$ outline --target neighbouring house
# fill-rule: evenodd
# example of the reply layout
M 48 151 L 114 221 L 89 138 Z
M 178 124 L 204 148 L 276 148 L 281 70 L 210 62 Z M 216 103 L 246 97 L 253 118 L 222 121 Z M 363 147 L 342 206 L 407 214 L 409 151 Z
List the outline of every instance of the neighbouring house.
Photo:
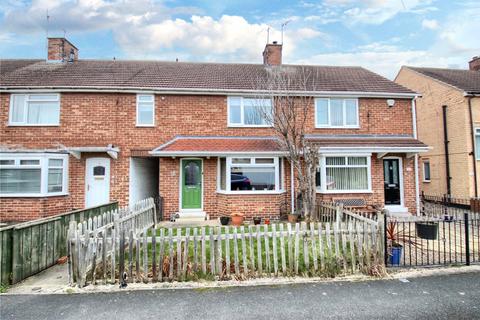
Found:
M 266 44 L 262 64 L 162 62 L 156 61 L 78 60 L 78 49 L 65 38 L 49 38 L 48 60 L 0 60 L 0 219 L 4 221 L 28 220 L 72 209 L 101 204 L 113 200 L 125 205 L 147 197 L 163 196 L 164 220 L 176 214 L 180 217 L 214 218 L 234 212 L 245 213 L 247 217 L 258 216 L 278 218 L 280 214 L 294 210 L 298 195 L 290 166 L 274 132 L 253 103 L 259 93 L 253 85 L 256 80 L 264 78 L 272 68 L 284 68 L 293 74 L 301 69 L 311 71 L 315 85 L 311 89 L 297 94 L 313 97 L 309 111 L 308 138 L 319 145 L 320 159 L 317 187 L 318 199 L 344 201 L 351 204 L 385 206 L 395 211 L 416 213 L 418 206 L 418 174 L 416 168 L 418 153 L 427 151 L 428 147 L 416 138 L 414 100 L 415 92 L 360 67 L 300 66 L 282 64 L 282 44 Z
M 403 66 L 396 77 L 396 82 L 421 94 L 416 100 L 418 135 L 419 139 L 429 145 L 431 149 L 420 157 L 421 177 L 421 190 L 429 194 L 446 194 L 465 198 L 478 197 L 479 193 L 480 127 L 480 57 L 474 57 L 469 63 L 469 70 L 455 69 L 423 68 Z

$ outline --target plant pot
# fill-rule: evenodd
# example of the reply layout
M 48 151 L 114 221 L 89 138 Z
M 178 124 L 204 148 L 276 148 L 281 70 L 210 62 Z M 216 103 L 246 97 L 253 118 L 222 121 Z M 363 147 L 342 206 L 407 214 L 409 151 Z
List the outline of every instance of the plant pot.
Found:
M 436 240 L 438 236 L 438 222 L 416 222 L 416 233 L 419 238 L 430 240 Z
M 244 216 L 240 214 L 235 214 L 231 216 L 231 220 L 233 225 L 236 226 L 241 226 L 243 224 L 244 220 Z
M 270 219 L 269 218 L 265 218 L 264 220 L 264 224 L 267 225 L 271 224 L 270 223 Z
M 296 214 L 288 214 L 287 218 L 289 223 L 296 223 L 298 220 L 298 215 Z
M 391 248 L 391 252 L 389 257 L 389 261 L 390 265 L 397 266 L 401 265 L 400 264 L 403 248 L 401 245 L 396 245 L 398 246 L 392 246 Z
M 228 216 L 224 216 L 220 217 L 221 226 L 222 225 L 226 226 L 227 225 L 230 223 L 230 219 L 232 219 Z
M 261 218 L 259 217 L 254 217 L 253 219 L 254 225 L 259 225 L 261 222 Z

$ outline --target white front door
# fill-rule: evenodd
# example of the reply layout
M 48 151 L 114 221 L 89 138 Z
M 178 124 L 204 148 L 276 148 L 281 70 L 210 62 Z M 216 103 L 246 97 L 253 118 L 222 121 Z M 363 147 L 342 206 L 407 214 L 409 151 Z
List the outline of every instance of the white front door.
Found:
M 86 207 L 90 207 L 99 205 L 104 204 L 109 202 L 110 180 L 110 158 L 88 158 L 86 161 L 86 175 L 85 179 L 86 183 Z

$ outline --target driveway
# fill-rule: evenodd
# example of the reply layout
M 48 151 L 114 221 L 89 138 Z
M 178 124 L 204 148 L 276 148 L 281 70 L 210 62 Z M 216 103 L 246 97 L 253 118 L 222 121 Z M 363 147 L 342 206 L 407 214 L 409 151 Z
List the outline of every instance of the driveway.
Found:
M 113 319 L 117 320 L 148 319 L 311 319 L 403 319 L 480 319 L 480 272 L 412 278 L 407 280 L 387 280 L 356 282 L 338 282 L 282 285 L 278 286 L 236 287 L 214 289 L 192 289 L 131 291 L 107 293 L 41 295 L 6 295 L 0 296 L 1 319 L 36 319 Z

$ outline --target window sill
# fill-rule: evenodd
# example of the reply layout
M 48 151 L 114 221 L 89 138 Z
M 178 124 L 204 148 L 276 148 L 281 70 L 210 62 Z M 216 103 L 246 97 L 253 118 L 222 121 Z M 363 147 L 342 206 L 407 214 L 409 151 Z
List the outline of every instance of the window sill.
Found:
M 315 129 L 360 129 L 360 126 L 315 126 Z
M 153 128 L 157 126 L 153 125 L 141 125 L 137 124 L 136 127 L 145 128 Z
M 61 125 L 59 124 L 8 124 L 8 127 L 58 127 Z
M 429 183 L 432 181 L 430 180 L 424 180 L 421 182 L 425 183 Z
M 285 190 L 273 191 L 229 191 L 217 190 L 216 192 L 220 194 L 231 195 L 270 195 L 281 194 L 286 192 Z
M 44 194 L 0 194 L 0 198 L 45 198 L 63 196 L 67 196 L 69 195 L 68 191 L 67 193 L 58 193 L 52 194 L 54 193 Z
M 321 194 L 373 194 L 373 191 L 369 190 L 324 190 L 326 191 L 320 190 L 316 190 L 316 193 Z
M 230 124 L 226 126 L 229 128 L 271 128 L 274 126 L 268 125 L 230 125 Z

